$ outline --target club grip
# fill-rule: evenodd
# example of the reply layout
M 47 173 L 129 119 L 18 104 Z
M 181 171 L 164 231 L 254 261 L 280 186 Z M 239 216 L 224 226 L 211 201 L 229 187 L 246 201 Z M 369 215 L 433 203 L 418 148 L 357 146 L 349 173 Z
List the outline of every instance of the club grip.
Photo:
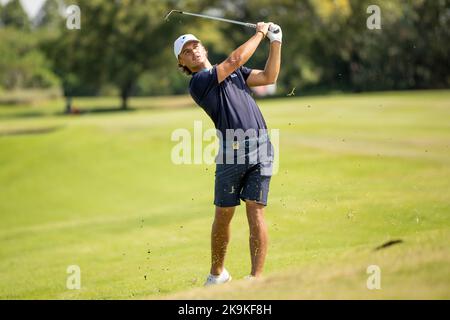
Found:
M 269 28 L 269 31 L 275 34 L 279 33 L 280 31 L 281 30 L 277 27 L 274 27 L 272 24 Z M 257 25 L 256 24 L 248 23 L 247 22 L 246 26 L 252 28 L 256 29 Z

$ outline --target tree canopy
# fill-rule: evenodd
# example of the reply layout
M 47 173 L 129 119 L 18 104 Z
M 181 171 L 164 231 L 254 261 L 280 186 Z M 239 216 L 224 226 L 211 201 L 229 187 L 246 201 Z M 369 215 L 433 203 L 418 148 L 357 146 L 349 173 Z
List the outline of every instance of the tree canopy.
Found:
M 37 17 L 30 23 L 18 0 L 12 0 L 0 9 L 0 40 L 2 44 L 0 58 L 0 86 L 5 88 L 61 85 L 65 96 L 96 95 L 106 87 L 114 87 L 122 99 L 122 107 L 126 109 L 128 97 L 132 95 L 158 95 L 186 93 L 188 78 L 178 72 L 172 46 L 176 37 L 184 33 L 194 33 L 206 45 L 212 64 L 220 62 L 235 48 L 245 42 L 255 31 L 241 26 L 174 14 L 169 21 L 162 20 L 167 12 L 174 9 L 210 14 L 247 22 L 270 21 L 280 24 L 283 30 L 282 68 L 278 81 L 278 94 L 284 95 L 296 87 L 305 93 L 330 90 L 359 91 L 429 88 L 448 88 L 450 84 L 448 61 L 450 41 L 450 19 L 449 0 L 413 0 L 409 1 L 379 0 L 377 4 L 381 10 L 381 29 L 367 29 L 368 8 L 374 1 L 366 0 L 259 0 L 234 1 L 216 0 L 211 1 L 151 0 L 80 0 L 76 3 L 81 9 L 81 30 L 66 29 L 63 2 L 56 0 L 48 0 Z M 263 68 L 268 55 L 268 42 L 264 42 L 247 65 L 254 68 Z

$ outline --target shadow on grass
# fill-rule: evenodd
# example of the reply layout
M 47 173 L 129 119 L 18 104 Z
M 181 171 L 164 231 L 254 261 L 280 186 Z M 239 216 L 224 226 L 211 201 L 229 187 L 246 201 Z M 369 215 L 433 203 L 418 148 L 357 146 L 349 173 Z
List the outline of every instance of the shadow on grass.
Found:
M 53 126 L 51 127 L 32 128 L 18 129 L 4 130 L 0 130 L 0 137 L 5 136 L 27 135 L 45 134 L 53 132 L 60 130 L 64 128 L 64 126 Z
M 69 113 L 62 111 L 51 112 L 47 111 L 48 112 L 42 111 L 43 112 L 33 111 L 29 111 L 31 112 L 26 111 L 14 113 L 4 114 L 0 114 L 0 119 L 29 118 L 35 118 L 53 116 L 59 116 L 63 117 L 74 116 L 78 116 L 91 114 L 112 113 L 127 113 L 132 112 L 138 110 L 133 108 L 124 109 L 109 107 L 104 108 L 82 109 L 75 109 Z
M 38 112 L 32 111 L 34 112 L 24 112 L 9 114 L 4 115 L 0 114 L 0 119 L 19 118 L 29 118 L 40 117 L 48 115 L 50 115 L 42 112 Z
M 71 113 L 64 112 L 56 113 L 56 115 L 66 115 L 64 116 L 71 115 L 82 115 L 91 114 L 112 113 L 127 113 L 136 111 L 137 109 L 133 108 L 129 108 L 125 109 L 114 107 L 98 107 L 100 108 L 84 109 L 80 109 L 74 108 Z
M 159 105 L 154 105 L 134 107 L 130 107 L 126 109 L 115 107 L 102 107 L 87 109 L 82 109 L 74 108 L 72 112 L 68 113 L 64 111 L 50 112 L 26 111 L 14 113 L 3 115 L 0 112 L 0 119 L 23 118 L 33 118 L 53 116 L 81 116 L 85 115 L 94 114 L 125 113 L 123 114 L 139 111 L 171 110 L 177 110 L 189 108 L 193 108 L 193 104 L 182 104 L 173 106 L 169 106 L 163 104 Z

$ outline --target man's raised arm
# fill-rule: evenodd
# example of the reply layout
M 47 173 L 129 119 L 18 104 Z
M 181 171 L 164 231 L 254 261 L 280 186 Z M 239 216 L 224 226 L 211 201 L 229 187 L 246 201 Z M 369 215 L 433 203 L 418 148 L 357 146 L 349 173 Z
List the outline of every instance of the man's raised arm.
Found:
M 217 72 L 218 82 L 220 83 L 225 80 L 228 76 L 241 66 L 245 64 L 250 58 L 254 53 L 262 40 L 264 39 L 268 32 L 269 24 L 261 22 L 257 24 L 256 33 L 247 41 L 231 53 L 229 57 L 224 61 L 217 66 Z
M 254 69 L 251 73 L 247 79 L 247 85 L 251 87 L 272 84 L 276 83 L 280 71 L 281 61 L 281 54 L 282 32 L 280 26 L 274 25 L 280 29 L 279 34 L 275 34 L 269 31 L 268 36 L 271 42 L 270 47 L 269 56 L 265 66 L 265 70 L 258 70 Z

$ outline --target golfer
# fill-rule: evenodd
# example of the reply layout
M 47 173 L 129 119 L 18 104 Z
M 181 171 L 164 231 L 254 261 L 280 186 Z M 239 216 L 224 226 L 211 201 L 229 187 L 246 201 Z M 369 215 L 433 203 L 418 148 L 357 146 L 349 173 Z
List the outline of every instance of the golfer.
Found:
M 208 59 L 208 51 L 194 35 L 186 34 L 179 37 L 174 43 L 174 51 L 180 70 L 191 76 L 189 87 L 190 93 L 195 102 L 207 113 L 214 123 L 221 142 L 216 162 L 214 202 L 215 206 L 215 215 L 211 235 L 211 269 L 205 285 L 212 285 L 225 283 L 231 281 L 231 276 L 224 266 L 226 252 L 230 237 L 230 224 L 236 208 L 242 199 L 245 203 L 250 232 L 249 240 L 251 259 L 251 272 L 246 278 L 251 279 L 262 275 L 268 244 L 267 228 L 264 217 L 264 209 L 267 204 L 269 185 L 272 173 L 273 148 L 267 134 L 267 126 L 260 110 L 252 96 L 249 87 L 262 86 L 275 83 L 280 72 L 282 32 L 280 26 L 270 23 L 259 22 L 256 28 L 256 33 L 247 41 L 232 52 L 226 60 L 213 66 Z M 254 53 L 259 45 L 266 37 L 270 40 L 270 51 L 264 70 L 251 69 L 244 66 Z M 229 133 L 245 132 L 244 136 Z M 269 31 L 269 29 L 278 28 L 278 32 Z M 264 150 L 268 150 L 265 157 L 262 156 Z

